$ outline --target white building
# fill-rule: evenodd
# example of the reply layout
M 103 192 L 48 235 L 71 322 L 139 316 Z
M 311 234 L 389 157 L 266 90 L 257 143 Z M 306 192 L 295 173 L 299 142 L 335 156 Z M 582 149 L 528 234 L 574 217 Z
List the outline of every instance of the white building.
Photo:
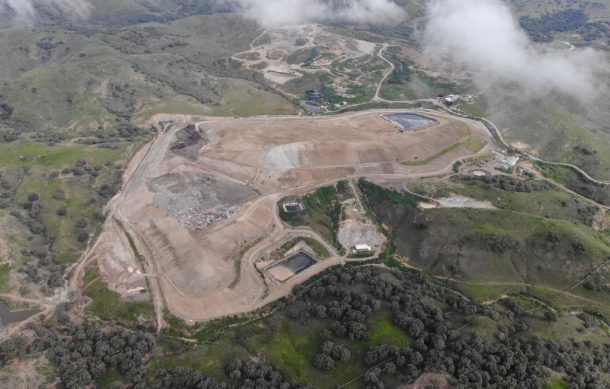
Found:
M 373 251 L 372 246 L 364 244 L 360 244 L 355 246 L 354 247 L 353 251 L 355 254 L 372 253 Z
M 512 156 L 500 159 L 501 166 L 500 169 L 505 171 L 509 171 L 515 167 L 519 161 L 519 157 L 515 156 Z

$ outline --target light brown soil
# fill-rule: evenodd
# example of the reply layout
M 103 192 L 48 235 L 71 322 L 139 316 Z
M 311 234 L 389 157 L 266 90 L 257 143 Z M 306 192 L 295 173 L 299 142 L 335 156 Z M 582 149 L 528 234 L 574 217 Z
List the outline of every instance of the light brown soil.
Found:
M 326 268 L 346 261 L 330 245 L 325 244 L 332 256 L 279 285 L 262 278 L 254 264 L 271 248 L 301 235 L 323 241 L 315 232 L 304 228 L 291 230 L 279 220 L 277 202 L 285 196 L 301 194 L 344 178 L 410 178 L 448 173 L 456 159 L 475 154 L 463 147 L 450 147 L 466 137 L 473 136 L 489 142 L 490 138 L 484 127 L 476 123 L 426 111 L 418 112 L 437 119 L 439 125 L 407 134 L 381 117 L 391 111 L 369 111 L 332 117 L 306 118 L 288 117 L 208 120 L 197 124 L 210 142 L 200 150 L 198 159 L 190 160 L 167 150 L 175 141 L 176 127 L 160 133 L 153 143 L 141 151 L 128 167 L 123 190 L 108 205 L 109 216 L 100 237 L 83 258 L 83 262 L 96 260 L 111 288 L 125 295 L 145 284 L 147 278 L 157 315 L 159 328 L 163 326 L 163 308 L 186 320 L 202 321 L 251 311 L 288 294 L 293 287 Z M 184 184 L 200 178 L 214 178 L 202 186 L 195 186 L 197 202 L 195 207 L 192 202 L 165 204 L 165 208 L 156 206 L 155 198 L 160 191 L 176 189 L 176 181 L 159 179 L 173 175 L 188 177 Z M 178 218 L 182 214 L 202 215 L 209 208 L 221 213 L 237 201 L 238 211 L 227 214 L 210 225 L 190 230 Z M 403 163 L 430 159 L 429 163 L 409 166 Z M 131 236 L 140 257 L 131 249 L 127 236 Z M 178 212 L 172 208 L 181 206 L 193 207 Z M 247 197 L 234 192 L 246 188 Z M 79 265 L 76 278 L 83 276 Z M 244 253 L 240 251 L 245 247 L 251 247 Z
M 337 235 L 339 243 L 346 249 L 349 254 L 356 245 L 365 244 L 371 246 L 374 254 L 381 252 L 386 242 L 386 238 L 379 230 L 377 226 L 368 216 L 360 198 L 360 194 L 354 182 L 350 181 L 351 192 L 355 196 L 343 202 L 342 207 L 342 218 Z

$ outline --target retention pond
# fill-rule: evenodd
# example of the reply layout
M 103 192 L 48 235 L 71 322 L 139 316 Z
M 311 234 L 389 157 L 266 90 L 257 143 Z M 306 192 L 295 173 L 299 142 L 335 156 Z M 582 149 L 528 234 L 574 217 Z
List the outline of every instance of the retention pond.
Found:
M 421 115 L 409 113 L 399 113 L 397 114 L 392 114 L 384 116 L 387 119 L 401 126 L 404 132 L 409 132 L 413 131 L 436 124 L 438 122 L 435 120 Z
M 35 309 L 15 311 L 11 311 L 6 305 L 0 302 L 0 326 L 5 326 L 14 323 L 20 322 L 25 320 L 32 316 L 42 311 Z

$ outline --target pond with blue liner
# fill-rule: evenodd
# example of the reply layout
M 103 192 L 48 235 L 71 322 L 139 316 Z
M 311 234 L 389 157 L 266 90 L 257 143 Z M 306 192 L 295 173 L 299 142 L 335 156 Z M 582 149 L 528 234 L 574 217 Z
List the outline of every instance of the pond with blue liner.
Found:
M 410 132 L 433 125 L 438 122 L 435 120 L 421 115 L 409 113 L 398 113 L 383 116 L 387 119 L 401 126 L 404 132 Z

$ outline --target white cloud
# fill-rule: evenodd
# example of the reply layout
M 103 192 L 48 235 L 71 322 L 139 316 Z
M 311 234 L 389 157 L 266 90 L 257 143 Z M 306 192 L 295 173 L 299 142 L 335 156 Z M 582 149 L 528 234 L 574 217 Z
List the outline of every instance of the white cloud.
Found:
M 0 16 L 4 18 L 12 20 L 14 24 L 31 24 L 35 22 L 39 15 L 39 11 L 50 12 L 60 15 L 67 19 L 83 19 L 90 13 L 91 5 L 85 0 L 0 0 Z
M 230 0 L 229 2 L 235 5 L 247 16 L 256 20 L 262 25 L 269 27 L 300 24 L 312 22 L 341 22 L 369 24 L 398 24 L 406 18 L 406 12 L 392 0 Z
M 472 71 L 479 86 L 497 86 L 503 84 L 517 85 L 541 96 L 551 91 L 557 91 L 581 99 L 589 99 L 595 96 L 597 91 L 596 80 L 604 62 L 600 55 L 592 49 L 551 51 L 543 51 L 534 47 L 528 37 L 518 24 L 508 7 L 498 0 L 434 0 L 429 7 L 428 14 L 429 20 L 424 33 L 424 46 L 427 54 L 448 64 Z

